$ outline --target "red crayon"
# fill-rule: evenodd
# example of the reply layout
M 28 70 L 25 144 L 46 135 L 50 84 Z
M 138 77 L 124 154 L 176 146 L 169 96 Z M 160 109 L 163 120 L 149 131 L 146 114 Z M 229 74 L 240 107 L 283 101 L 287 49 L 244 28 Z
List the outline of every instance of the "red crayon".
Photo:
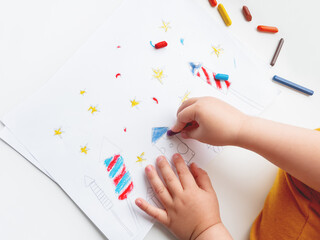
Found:
M 247 6 L 243 6 L 243 10 L 242 8 L 243 12 L 242 10 L 244 16 L 246 20 L 250 22 L 252 20 L 252 16 Z
M 161 41 L 163 42 L 160 42 L 156 44 L 155 43 L 155 48 L 158 49 L 166 47 L 168 45 L 166 41 Z

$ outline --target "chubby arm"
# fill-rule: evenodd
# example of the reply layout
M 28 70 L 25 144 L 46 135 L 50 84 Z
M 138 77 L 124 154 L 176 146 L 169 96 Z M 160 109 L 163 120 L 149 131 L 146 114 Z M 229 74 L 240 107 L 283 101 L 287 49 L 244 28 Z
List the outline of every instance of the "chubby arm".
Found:
M 195 98 L 185 101 L 178 110 L 176 123 L 171 130 L 177 132 L 183 130 L 181 134 L 183 138 L 191 138 L 213 145 L 233 145 L 245 148 L 253 151 L 261 155 L 273 163 L 315 190 L 320 191 L 320 133 L 316 131 L 304 129 L 254 117 L 248 116 L 224 102 L 215 98 L 209 97 Z M 189 128 L 183 129 L 186 123 L 195 121 L 200 125 L 195 128 Z
M 315 190 L 320 191 L 320 133 L 317 131 L 296 127 L 258 118 L 251 117 L 243 124 L 236 144 L 241 147 L 251 150 L 261 155 L 276 165 Z

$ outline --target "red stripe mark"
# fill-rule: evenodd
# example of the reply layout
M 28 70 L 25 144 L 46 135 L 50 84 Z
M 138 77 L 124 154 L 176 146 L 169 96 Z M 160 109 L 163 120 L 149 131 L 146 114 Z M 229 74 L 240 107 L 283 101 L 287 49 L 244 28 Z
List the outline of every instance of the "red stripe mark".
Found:
M 158 102 L 157 98 L 153 97 L 152 99 L 158 104 Z
M 134 186 L 133 187 L 133 182 L 130 183 L 130 184 L 126 189 L 121 195 L 119 195 L 118 199 L 121 200 L 123 200 L 127 198 L 127 196 L 132 190 Z
M 215 73 L 213 73 L 214 78 L 216 85 L 217 88 L 221 90 L 222 89 L 221 82 L 221 81 L 216 79 L 215 77 Z
M 124 165 L 122 170 L 120 174 L 114 178 L 114 184 L 117 185 L 120 181 L 126 172 L 126 168 L 125 165 Z
M 227 88 L 229 88 L 231 84 L 229 81 L 225 81 Z
M 118 45 L 117 48 L 121 48 L 122 47 Z
M 122 75 L 119 73 L 117 73 L 116 75 L 116 79 L 117 78 Z
M 120 156 L 121 155 L 115 155 L 113 158 L 113 159 L 110 163 L 107 169 L 108 172 L 112 169 L 115 164 Z
M 124 128 L 124 132 L 127 132 L 127 128 Z
M 206 77 L 207 82 L 209 85 L 213 85 L 212 84 L 210 80 L 209 74 L 208 73 L 204 67 L 201 67 Z
M 199 77 L 200 77 L 200 73 L 198 71 L 196 75 Z

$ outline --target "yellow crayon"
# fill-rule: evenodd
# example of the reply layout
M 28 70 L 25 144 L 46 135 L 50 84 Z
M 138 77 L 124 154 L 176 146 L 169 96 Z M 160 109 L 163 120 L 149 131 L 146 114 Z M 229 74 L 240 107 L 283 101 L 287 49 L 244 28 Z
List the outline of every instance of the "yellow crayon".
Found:
M 229 26 L 233 23 L 232 22 L 226 10 L 222 4 L 220 3 L 218 6 L 218 10 L 226 25 Z

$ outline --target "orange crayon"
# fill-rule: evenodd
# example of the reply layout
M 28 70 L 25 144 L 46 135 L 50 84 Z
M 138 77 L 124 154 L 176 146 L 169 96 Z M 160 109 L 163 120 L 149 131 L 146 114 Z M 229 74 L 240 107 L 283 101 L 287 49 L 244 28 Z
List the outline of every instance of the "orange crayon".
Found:
M 257 28 L 257 30 L 261 32 L 276 33 L 278 32 L 278 28 L 277 27 L 267 26 L 259 25 Z

